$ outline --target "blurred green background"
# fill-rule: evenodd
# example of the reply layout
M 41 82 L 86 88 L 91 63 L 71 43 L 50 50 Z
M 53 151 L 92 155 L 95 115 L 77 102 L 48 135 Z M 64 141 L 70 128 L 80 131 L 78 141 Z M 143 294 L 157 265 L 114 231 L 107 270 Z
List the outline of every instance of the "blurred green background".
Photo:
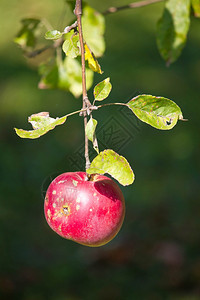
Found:
M 71 94 L 60 91 L 37 90 L 39 76 L 34 66 L 39 58 L 28 61 L 23 57 L 20 49 L 13 43 L 13 39 L 20 27 L 20 19 L 27 17 L 42 17 L 48 19 L 55 29 L 61 30 L 71 22 L 72 17 L 63 1 L 44 0 L 31 2 L 27 0 L 1 0 L 0 7 L 1 32 L 0 45 L 0 137 L 0 167 L 1 173 L 0 189 L 0 299 L 44 300 L 123 299 L 146 299 L 195 300 L 200 298 L 200 171 L 200 141 L 199 136 L 200 120 L 200 20 L 192 18 L 191 26 L 186 47 L 178 61 L 167 69 L 157 50 L 155 36 L 156 24 L 164 8 L 162 3 L 143 8 L 123 11 L 106 17 L 106 51 L 100 63 L 104 72 L 103 76 L 95 75 L 95 84 L 109 76 L 113 86 L 110 101 L 126 101 L 137 94 L 142 93 L 164 96 L 173 100 L 181 107 L 184 115 L 188 122 L 181 122 L 171 131 L 160 131 L 139 122 L 134 132 L 131 121 L 125 124 L 125 133 L 132 131 L 129 143 L 120 149 L 120 154 L 126 157 L 133 168 L 136 175 L 135 183 L 131 186 L 122 188 L 126 201 L 126 216 L 123 227 L 117 237 L 109 244 L 100 248 L 88 248 L 63 239 L 54 233 L 47 225 L 43 213 L 43 193 L 51 177 L 64 171 L 74 171 L 69 159 L 83 144 L 83 131 L 82 120 L 77 116 L 69 118 L 65 125 L 59 127 L 37 140 L 24 140 L 15 135 L 13 128 L 28 128 L 27 117 L 41 111 L 49 111 L 53 118 L 81 108 L 81 99 L 75 99 Z M 101 126 L 119 113 L 114 106 L 94 113 Z M 103 12 L 108 6 L 123 5 L 124 1 L 89 1 L 89 5 Z

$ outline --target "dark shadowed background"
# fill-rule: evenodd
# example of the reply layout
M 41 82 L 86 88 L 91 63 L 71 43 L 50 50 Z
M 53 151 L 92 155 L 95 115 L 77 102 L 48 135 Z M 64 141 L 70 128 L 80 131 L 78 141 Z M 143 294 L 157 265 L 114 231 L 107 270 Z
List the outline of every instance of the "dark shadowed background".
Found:
M 100 248 L 88 248 L 63 239 L 54 233 L 45 222 L 43 211 L 43 195 L 52 177 L 64 171 L 84 170 L 81 158 L 83 147 L 83 128 L 82 119 L 77 116 L 69 118 L 65 124 L 37 140 L 24 140 L 15 135 L 14 127 L 28 129 L 27 116 L 42 111 L 49 111 L 53 117 L 62 116 L 81 107 L 81 100 L 74 98 L 71 94 L 60 91 L 37 90 L 39 76 L 34 66 L 39 58 L 27 61 L 12 40 L 20 28 L 20 19 L 27 17 L 42 17 L 48 19 L 55 29 L 62 30 L 66 26 L 71 24 L 72 16 L 63 1 L 44 0 L 40 1 L 16 0 L 1 0 L 0 7 L 1 32 L 0 43 L 0 161 L 0 299 L 44 300 L 123 299 L 144 300 L 148 299 L 193 300 L 200 299 L 200 154 L 200 141 L 199 137 L 200 123 L 200 20 L 192 18 L 187 44 L 181 56 L 176 63 L 167 68 L 158 52 L 155 38 L 156 24 L 162 12 L 163 4 L 157 4 L 144 8 L 124 11 L 106 17 L 106 52 L 100 60 L 104 75 L 95 75 L 94 85 L 106 77 L 111 77 L 113 88 L 108 101 L 125 102 L 135 95 L 144 93 L 170 98 L 180 106 L 188 122 L 179 122 L 175 128 L 170 131 L 159 131 L 137 120 L 128 112 L 115 107 L 104 108 L 93 114 L 99 123 L 98 131 L 101 150 L 109 146 L 128 159 L 136 175 L 136 179 L 133 185 L 122 188 L 125 197 L 127 210 L 123 227 L 117 237 L 107 245 Z M 89 1 L 89 5 L 103 12 L 108 6 L 127 4 L 122 1 Z

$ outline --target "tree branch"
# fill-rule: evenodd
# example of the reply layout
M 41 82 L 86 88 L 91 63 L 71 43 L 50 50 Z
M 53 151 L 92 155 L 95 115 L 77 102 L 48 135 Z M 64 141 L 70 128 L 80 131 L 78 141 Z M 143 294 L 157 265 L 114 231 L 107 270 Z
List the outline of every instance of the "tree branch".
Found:
M 104 15 L 106 15 L 118 12 L 122 10 L 134 8 L 137 8 L 150 5 L 158 2 L 162 2 L 165 0 L 143 0 L 145 1 L 134 2 L 123 6 L 117 7 L 111 7 L 102 13 Z
M 83 107 L 84 113 L 83 111 L 84 123 L 84 127 L 86 130 L 87 120 L 87 111 L 85 111 L 86 108 L 90 109 L 91 104 L 89 100 L 87 95 L 86 82 L 85 62 L 85 51 L 83 38 L 82 25 L 81 19 L 82 11 L 82 0 L 76 0 L 76 4 L 74 12 L 77 18 L 78 28 L 79 34 L 79 38 L 81 50 L 81 54 L 82 72 L 82 87 L 83 103 Z M 88 145 L 88 139 L 85 130 L 85 153 L 86 167 L 86 171 L 90 166 L 89 154 Z

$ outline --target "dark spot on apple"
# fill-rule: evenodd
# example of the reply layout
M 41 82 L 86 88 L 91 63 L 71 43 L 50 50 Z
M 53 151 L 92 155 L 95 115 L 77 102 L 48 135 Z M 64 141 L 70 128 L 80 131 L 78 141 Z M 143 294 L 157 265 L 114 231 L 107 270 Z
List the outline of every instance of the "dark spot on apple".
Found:
M 63 212 L 65 215 L 69 215 L 69 210 L 68 206 L 63 206 Z

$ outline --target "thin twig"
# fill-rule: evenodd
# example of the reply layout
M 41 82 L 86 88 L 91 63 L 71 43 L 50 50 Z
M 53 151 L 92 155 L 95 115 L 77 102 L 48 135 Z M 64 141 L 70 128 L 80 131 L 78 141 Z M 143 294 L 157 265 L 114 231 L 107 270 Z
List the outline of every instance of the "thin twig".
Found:
M 118 105 L 127 106 L 127 104 L 125 103 L 107 103 L 105 104 L 99 105 L 97 106 L 91 105 L 90 108 L 91 111 L 98 110 L 100 108 L 107 106 Z M 85 108 L 83 108 L 80 110 L 75 111 L 68 114 L 62 117 L 68 117 L 79 113 L 79 114 L 81 113 L 82 115 L 85 111 L 86 113 L 88 109 L 87 107 Z
M 62 117 L 67 117 L 80 113 L 84 113 L 82 112 L 87 111 L 87 108 L 79 110 L 78 110 L 70 113 Z
M 134 8 L 137 8 L 150 5 L 158 2 L 162 2 L 165 0 L 143 0 L 145 1 L 134 2 L 123 6 L 117 7 L 111 7 L 106 10 L 101 14 L 106 15 L 118 12 L 122 10 Z
M 79 38 L 81 50 L 81 54 L 82 72 L 82 85 L 83 105 L 83 111 L 84 109 L 83 115 L 84 119 L 85 137 L 85 153 L 86 167 L 86 171 L 90 166 L 89 154 L 88 143 L 88 139 L 86 134 L 87 116 L 87 111 L 85 111 L 86 108 L 90 109 L 91 104 L 89 100 L 87 95 L 86 82 L 85 60 L 85 53 L 83 37 L 82 26 L 81 18 L 82 14 L 82 0 L 76 0 L 76 4 L 74 12 L 77 18 L 78 28 L 79 34 Z
M 51 48 L 54 48 L 53 45 L 49 45 L 51 46 L 46 46 L 42 48 L 34 50 L 35 51 L 29 51 L 31 52 L 24 51 L 24 55 L 29 58 L 33 58 L 39 55 L 47 50 Z
M 95 108 L 96 109 L 107 106 L 118 105 L 127 106 L 127 104 L 125 103 L 105 103 L 107 104 L 103 104 L 98 106 L 94 106 Z
M 25 56 L 29 58 L 33 58 L 49 49 L 56 49 L 60 47 L 63 43 L 64 40 L 62 38 L 57 40 L 52 44 L 39 49 L 34 50 L 29 52 L 25 51 L 24 54 Z

